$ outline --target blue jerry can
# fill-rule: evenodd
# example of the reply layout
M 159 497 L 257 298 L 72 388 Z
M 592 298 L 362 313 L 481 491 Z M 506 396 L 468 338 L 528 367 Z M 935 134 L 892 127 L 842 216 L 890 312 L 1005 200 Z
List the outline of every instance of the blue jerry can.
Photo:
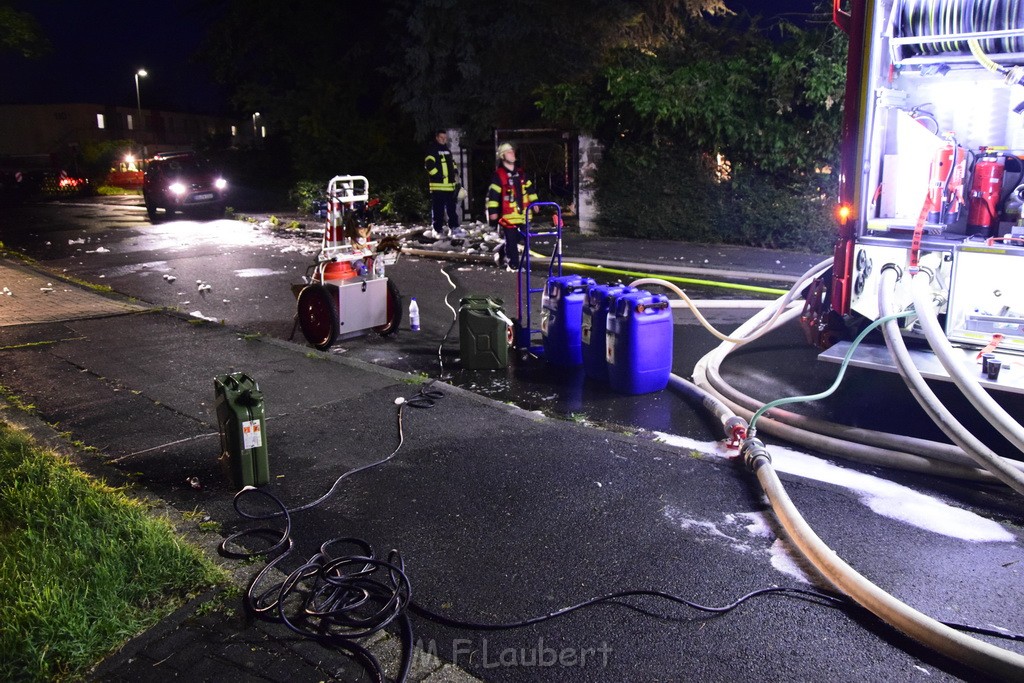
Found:
M 587 377 L 604 382 L 608 382 L 608 366 L 606 356 L 606 341 L 607 315 L 615 298 L 639 291 L 623 284 L 609 285 L 595 285 L 588 288 L 583 309 L 581 332 L 582 354 L 584 369 Z
M 626 394 L 643 394 L 663 390 L 667 384 L 671 370 L 673 350 L 673 319 L 668 297 L 641 291 L 617 298 L 607 316 L 606 353 L 610 386 L 615 391 Z
M 576 275 L 549 278 L 546 284 L 542 301 L 542 309 L 541 329 L 543 340 L 545 358 L 551 364 L 563 366 L 578 366 L 582 364 L 581 331 L 583 306 L 587 288 L 595 284 L 593 280 Z

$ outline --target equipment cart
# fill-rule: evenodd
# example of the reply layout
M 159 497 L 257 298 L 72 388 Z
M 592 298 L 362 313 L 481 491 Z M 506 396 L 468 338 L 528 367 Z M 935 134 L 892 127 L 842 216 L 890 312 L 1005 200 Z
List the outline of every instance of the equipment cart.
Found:
M 399 246 L 396 239 L 388 238 L 378 241 L 370 241 L 370 215 L 374 203 L 369 200 L 368 181 L 364 176 L 334 176 L 327 186 L 327 219 L 321 247 L 302 284 L 293 287 L 297 294 L 296 323 L 309 343 L 320 350 L 328 349 L 335 341 L 360 335 L 372 330 L 382 335 L 390 335 L 398 329 L 401 315 L 401 298 L 396 286 L 385 274 L 385 267 L 397 262 Z
M 524 252 L 517 275 L 517 325 L 514 335 L 514 346 L 522 359 L 530 354 L 543 355 L 544 347 L 540 339 L 542 332 L 540 327 L 533 327 L 533 308 L 531 300 L 534 294 L 545 292 L 545 286 L 531 287 L 531 271 L 532 267 L 531 238 L 554 238 L 555 242 L 553 252 L 549 262 L 547 280 L 555 276 L 562 277 L 562 224 L 561 208 L 556 202 L 534 202 L 527 207 L 525 225 L 519 230 L 524 238 Z M 544 206 L 554 207 L 555 212 L 555 226 L 548 230 L 534 230 L 531 226 L 532 208 Z M 544 303 L 542 297 L 541 310 Z

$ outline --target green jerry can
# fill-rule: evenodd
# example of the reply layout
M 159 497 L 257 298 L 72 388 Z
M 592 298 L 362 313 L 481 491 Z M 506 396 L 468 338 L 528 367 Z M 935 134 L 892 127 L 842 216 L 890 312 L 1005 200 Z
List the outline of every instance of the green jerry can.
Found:
M 460 350 L 462 366 L 467 369 L 501 369 L 508 367 L 508 362 L 512 323 L 502 310 L 503 301 L 499 298 L 480 295 L 471 295 L 461 299 L 459 314 Z
M 221 442 L 220 462 L 232 484 L 240 488 L 246 486 L 261 486 L 269 483 L 269 470 L 263 396 L 256 382 L 245 373 L 234 373 L 214 378 L 215 406 Z

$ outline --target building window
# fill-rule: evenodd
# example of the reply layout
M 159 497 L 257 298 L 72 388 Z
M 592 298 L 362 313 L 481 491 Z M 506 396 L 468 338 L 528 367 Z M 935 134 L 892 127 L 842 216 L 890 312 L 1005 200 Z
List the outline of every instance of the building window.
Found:
M 133 115 L 129 114 L 127 116 L 127 126 L 128 130 L 134 130 L 134 122 Z
M 101 113 L 96 114 L 97 120 L 97 129 L 105 129 L 105 116 Z

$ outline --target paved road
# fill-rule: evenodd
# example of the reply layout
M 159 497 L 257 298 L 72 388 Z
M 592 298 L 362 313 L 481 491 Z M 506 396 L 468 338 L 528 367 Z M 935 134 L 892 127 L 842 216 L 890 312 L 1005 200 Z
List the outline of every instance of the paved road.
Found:
M 665 392 L 656 403 L 634 404 L 635 418 L 690 438 L 674 448 L 634 433 L 614 434 L 562 420 L 546 420 L 454 390 L 432 410 L 408 414 L 409 445 L 392 465 L 371 472 L 295 524 L 302 557 L 335 532 L 369 537 L 379 548 L 401 547 L 419 599 L 456 615 L 494 622 L 539 613 L 612 589 L 655 586 L 710 603 L 722 603 L 763 585 L 808 585 L 813 576 L 795 562 L 750 478 L 714 454 L 713 430 L 676 396 Z M 424 310 L 430 329 L 390 340 L 368 339 L 324 359 L 262 339 L 250 339 L 218 325 L 188 325 L 175 316 L 129 316 L 2 328 L 5 344 L 0 383 L 31 396 L 44 414 L 181 509 L 201 507 L 225 525 L 231 524 L 230 491 L 219 479 L 208 440 L 216 438 L 209 410 L 211 376 L 232 369 L 251 370 L 274 400 L 275 488 L 292 501 L 322 490 L 338 472 L 369 461 L 393 446 L 394 398 L 411 390 L 394 375 L 347 362 L 358 353 L 417 369 L 430 366 L 447 321 L 440 303 Z M 640 609 L 600 608 L 529 629 L 500 634 L 468 633 L 416 620 L 423 647 L 485 679 L 498 681 L 747 680 L 955 680 L 973 675 L 914 646 L 868 618 L 853 618 L 810 604 L 768 598 L 716 619 L 645 605 Z M 815 528 L 860 569 L 929 614 L 1020 630 L 1016 596 L 1024 559 L 1019 538 L 1022 519 L 1018 501 L 993 489 L 836 463 L 778 448 L 776 457 L 796 501 Z M 290 324 L 290 298 L 247 283 L 236 271 L 280 262 L 282 287 L 292 276 L 292 251 L 270 246 L 259 229 L 219 223 L 146 225 L 127 208 L 75 207 L 83 220 L 100 220 L 101 231 L 66 226 L 41 209 L 20 227 L 45 235 L 35 248 L 55 250 L 47 264 L 152 301 L 194 301 L 242 320 L 256 308 L 276 325 Z M 747 350 L 731 372 L 745 388 L 787 393 L 802 388 L 798 378 L 826 379 L 794 329 Z M 538 375 L 538 401 L 572 413 L 598 411 L 592 390 Z M 863 422 L 907 418 L 875 407 L 891 396 L 888 384 L 855 381 L 835 406 L 867 404 Z M 404 258 L 396 268 L 416 292 L 439 294 L 437 262 Z M 588 665 L 541 667 L 546 646 L 588 654 Z M 454 272 L 475 286 L 499 285 L 505 275 L 470 266 Z M 212 282 L 217 301 L 195 298 L 196 279 Z M 676 340 L 688 355 L 707 341 L 696 335 Z M 185 481 L 193 474 L 206 484 L 198 492 Z
M 162 221 L 153 225 L 146 218 L 142 205 L 132 201 L 27 206 L 8 213 L 0 227 L 0 239 L 29 255 L 52 270 L 115 290 L 143 302 L 222 322 L 242 331 L 303 342 L 301 332 L 294 331 L 295 301 L 291 285 L 301 282 L 320 242 L 315 234 L 272 229 L 238 221 Z M 661 396 L 624 397 L 584 382 L 581 373 L 553 374 L 543 363 L 524 364 L 508 372 L 464 372 L 458 363 L 458 332 L 450 328 L 460 297 L 480 293 L 502 298 L 513 317 L 517 296 L 515 275 L 496 270 L 489 258 L 470 254 L 460 262 L 404 254 L 388 273 L 406 297 L 416 296 L 421 309 L 422 331 L 414 335 L 405 319 L 398 337 L 384 338 L 371 334 L 335 345 L 333 353 L 434 377 L 444 374 L 448 381 L 501 401 L 514 403 L 529 410 L 542 409 L 563 416 L 586 413 L 590 420 L 636 428 L 689 431 L 703 429 L 702 420 Z M 689 313 L 677 312 L 675 365 L 686 373 L 715 340 L 696 327 Z M 687 277 L 709 264 L 739 270 L 719 250 L 691 250 L 689 255 L 659 255 L 672 262 L 660 266 Z M 574 255 L 572 245 L 566 247 L 566 258 L 579 260 L 581 249 L 600 264 L 623 258 L 625 248 L 614 240 L 587 240 Z M 742 291 L 686 285 L 686 289 L 694 297 L 766 297 Z M 715 323 L 731 327 L 746 319 L 751 309 L 723 309 L 713 313 Z M 762 256 L 763 263 L 743 262 L 743 267 L 773 269 L 782 273 L 767 286 L 788 286 L 777 257 Z M 800 272 L 817 257 L 793 255 L 790 272 Z M 533 314 L 538 316 L 539 300 L 535 298 Z M 603 279 L 595 270 L 583 274 Z M 732 278 L 736 282 L 751 284 L 746 278 Z

